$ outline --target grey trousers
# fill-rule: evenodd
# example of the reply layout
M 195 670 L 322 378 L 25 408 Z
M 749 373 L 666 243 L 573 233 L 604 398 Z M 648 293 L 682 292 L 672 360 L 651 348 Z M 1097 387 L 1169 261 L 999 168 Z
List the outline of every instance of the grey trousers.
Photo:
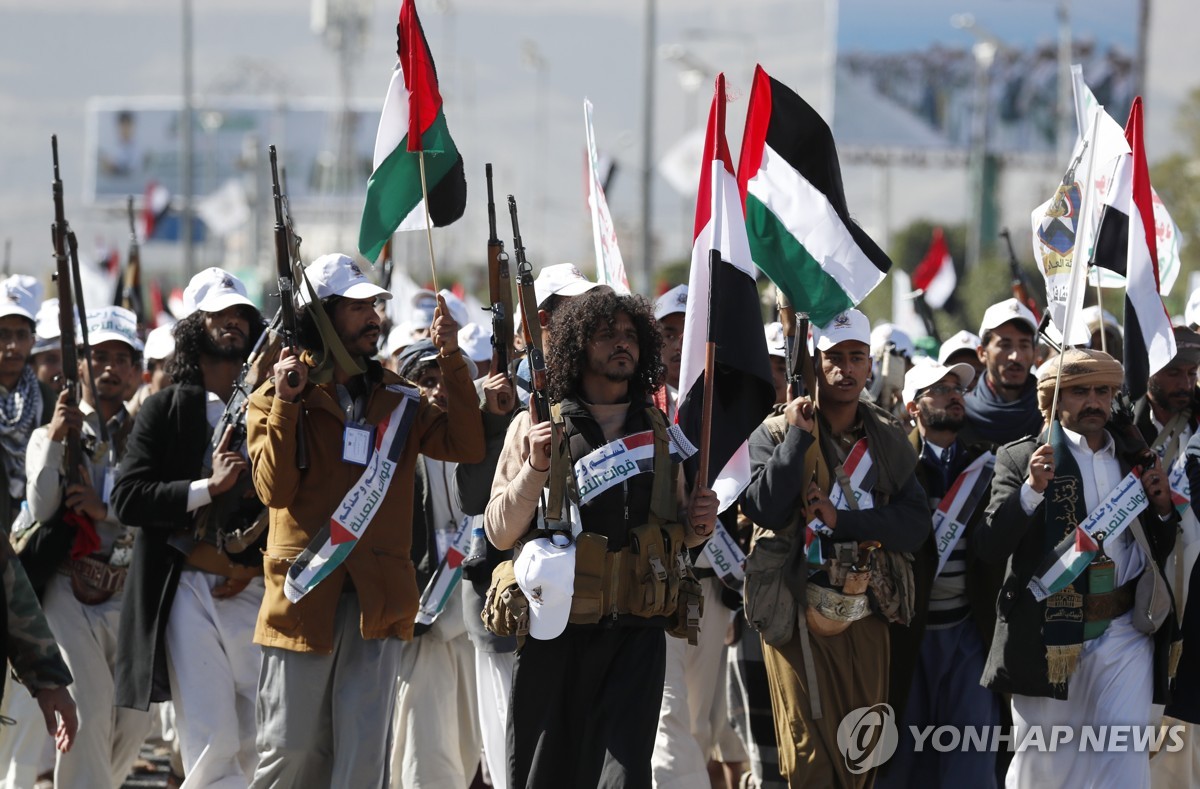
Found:
M 359 628 L 361 613 L 355 594 L 342 594 L 335 619 L 334 649 L 330 656 L 264 647 L 257 705 L 257 748 L 260 761 L 252 783 L 254 789 L 304 787 L 352 787 L 364 789 L 386 786 L 401 641 L 397 639 L 363 640 Z

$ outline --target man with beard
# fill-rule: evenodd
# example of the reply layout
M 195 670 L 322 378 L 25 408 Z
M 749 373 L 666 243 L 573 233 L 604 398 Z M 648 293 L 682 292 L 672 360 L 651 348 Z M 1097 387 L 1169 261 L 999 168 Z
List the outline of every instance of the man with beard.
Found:
M 1173 590 L 1180 619 L 1184 621 L 1191 578 L 1200 546 L 1200 525 L 1193 504 L 1192 487 L 1188 482 L 1185 450 L 1195 435 L 1200 411 L 1196 402 L 1197 369 L 1200 364 L 1200 335 L 1188 328 L 1176 327 L 1174 333 L 1177 352 L 1168 365 L 1148 379 L 1147 393 L 1135 403 L 1134 414 L 1135 423 L 1148 443 L 1162 458 L 1170 480 L 1173 499 L 1180 514 L 1174 549 L 1163 568 Z M 1176 752 L 1160 751 L 1151 762 L 1154 783 L 1166 786 L 1192 784 L 1195 777 L 1200 777 L 1200 743 L 1196 742 L 1195 727 L 1190 725 L 1185 741 L 1188 746 Z M 1167 726 L 1183 723 L 1179 718 L 1169 717 L 1162 722 Z
M 849 310 L 813 332 L 818 364 L 815 402 L 807 396 L 792 400 L 781 415 L 768 418 L 750 438 L 751 481 L 742 497 L 742 512 L 762 529 L 789 532 L 808 551 L 796 550 L 799 560 L 788 585 L 801 612 L 793 638 L 778 646 L 763 644 L 774 715 L 780 767 L 790 786 L 870 786 L 875 771 L 851 772 L 838 746 L 838 723 L 853 710 L 886 702 L 889 688 L 889 621 L 907 624 L 912 614 L 912 569 L 901 553 L 915 551 L 930 533 L 930 513 L 914 472 L 918 458 L 892 415 L 860 397 L 871 371 L 869 321 L 859 310 Z M 886 584 L 868 586 L 873 567 Z
M 466 358 L 458 351 L 457 326 L 440 298 L 429 334 L 446 391 L 445 410 L 372 359 L 381 329 L 374 302 L 392 295 L 371 283 L 348 255 L 328 254 L 308 265 L 301 288 L 300 355 L 286 348 L 270 379 L 252 395 L 246 421 L 255 488 L 270 507 L 271 524 L 265 558 L 267 587 L 253 639 L 264 648 L 257 707 L 259 763 L 252 786 L 379 786 L 386 777 L 402 640 L 412 639 L 419 596 L 411 553 L 417 456 L 473 464 L 484 455 L 483 426 Z
M 529 605 L 529 636 L 517 657 L 509 712 L 509 787 L 605 786 L 610 787 L 650 787 L 653 749 L 664 684 L 664 630 L 677 614 L 675 600 L 668 600 L 668 580 L 680 578 L 679 549 L 701 544 L 714 527 L 717 505 L 715 493 L 703 490 L 691 496 L 682 525 L 676 466 L 668 457 L 665 417 L 646 400 L 662 383 L 661 341 L 646 300 L 605 289 L 574 298 L 556 310 L 550 324 L 554 339 L 547 361 L 549 399 L 560 409 L 568 458 L 574 463 L 575 486 L 550 480 L 552 432 L 550 420 L 531 425 L 529 411 L 522 410 L 510 425 L 484 518 L 488 537 L 501 551 L 522 544 L 512 572 Z M 560 484 L 586 492 L 579 501 L 563 501 L 564 512 L 577 510 L 581 531 L 570 549 L 539 535 L 538 501 L 547 483 L 553 493 Z M 630 472 L 626 460 L 611 461 L 612 442 L 653 433 L 654 463 Z M 624 469 L 618 483 L 589 486 L 588 480 L 610 480 L 614 464 Z M 586 576 L 595 584 L 573 586 Z M 659 578 L 650 567 L 658 559 Z
M 976 372 L 969 363 L 943 364 L 918 364 L 906 374 L 903 393 L 906 409 L 917 425 L 909 437 L 919 457 L 916 472 L 934 516 L 932 535 L 914 554 L 916 617 L 910 627 L 890 627 L 892 658 L 889 700 L 901 720 L 899 749 L 877 782 L 876 787 L 962 785 L 984 789 L 995 785 L 995 753 L 976 751 L 938 753 L 930 747 L 917 754 L 909 726 L 923 729 L 929 725 L 988 726 L 999 722 L 1000 706 L 997 696 L 979 684 L 994 623 L 994 600 L 1001 581 L 995 569 L 972 556 L 969 549 L 971 533 L 984 510 L 991 479 L 991 455 L 984 446 L 963 444 L 958 437 L 966 419 L 963 398 Z
M 1045 432 L 998 449 L 990 502 L 970 546 L 978 556 L 1006 566 L 1006 576 L 997 601 L 997 619 L 982 682 L 997 693 L 1011 693 L 1016 742 L 1024 742 L 1032 727 L 1069 726 L 1145 726 L 1152 723 L 1151 702 L 1167 702 L 1174 668 L 1171 656 L 1177 628 L 1170 591 L 1161 567 L 1174 546 L 1178 516 L 1173 508 L 1167 476 L 1159 458 L 1147 463 L 1142 439 L 1110 424 L 1113 396 L 1125 378 L 1121 365 L 1102 351 L 1071 348 L 1050 360 L 1038 373 L 1039 406 L 1049 426 Z M 1006 775 L 1008 786 L 1150 786 L 1148 755 L 1136 750 L 1097 752 L 1059 747 L 1050 753 L 1034 748 L 1018 749 Z M 1056 561 L 1061 551 L 1074 549 L 1090 559 L 1089 563 Z M 1051 413 L 1056 381 L 1061 381 L 1056 414 Z M 1142 466 L 1140 478 L 1129 474 L 1134 462 Z
M 1037 322 L 1028 308 L 1016 299 L 1009 299 L 989 307 L 985 312 L 980 329 L 982 342 L 978 351 L 978 358 L 986 368 L 982 379 L 965 399 L 968 424 L 962 437 L 967 443 L 986 442 L 994 447 L 1037 433 L 1041 429 L 1042 417 L 1038 410 L 1036 383 L 1030 373 L 1034 359 Z
M 139 368 L 142 345 L 138 339 L 135 314 L 118 306 L 87 312 L 90 348 L 79 348 L 78 377 L 82 384 L 82 403 L 71 406 L 66 389 L 59 397 L 50 424 L 33 431 L 26 456 L 28 505 L 35 521 L 48 533 L 36 535 L 38 550 L 24 552 L 22 558 L 33 577 L 46 580 L 42 598 L 46 617 L 75 680 L 74 694 L 83 724 L 72 751 L 57 754 L 54 777 L 56 787 L 84 787 L 123 782 L 151 726 L 148 712 L 113 708 L 115 662 L 124 586 L 134 540 L 134 530 L 124 524 L 108 504 L 116 467 L 122 457 L 133 420 L 124 407 L 124 394 Z M 73 483 L 65 464 L 65 444 L 71 432 L 79 433 L 84 456 Z M 61 533 L 60 539 L 50 538 L 51 531 Z
M 175 383 L 146 399 L 139 411 L 112 499 L 121 521 L 140 527 L 122 613 L 116 704 L 145 711 L 150 703 L 173 699 L 187 786 L 246 785 L 254 768 L 254 707 L 260 651 L 250 638 L 263 592 L 261 538 L 263 506 L 248 487 L 245 449 L 231 446 L 232 430 L 227 428 L 214 449 L 213 437 L 244 362 L 265 325 L 241 281 L 217 267 L 195 274 L 184 292 L 185 306 L 194 310 L 174 327 L 175 350 L 167 370 Z

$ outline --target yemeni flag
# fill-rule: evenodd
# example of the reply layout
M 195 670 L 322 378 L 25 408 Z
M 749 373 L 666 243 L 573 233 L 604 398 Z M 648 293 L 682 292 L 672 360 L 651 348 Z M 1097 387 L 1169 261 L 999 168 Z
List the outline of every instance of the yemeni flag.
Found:
M 1112 185 L 1107 192 L 1096 243 L 1095 264 L 1126 277 L 1126 293 L 1124 318 L 1125 374 L 1131 397 L 1135 400 L 1145 394 L 1149 377 L 1163 369 L 1177 353 L 1171 322 L 1160 295 L 1153 198 L 1143 142 L 1142 108 L 1141 97 L 1136 97 L 1133 103 L 1124 134 L 1132 152 L 1122 158 Z
M 681 398 L 675 421 L 694 446 L 700 446 L 704 392 L 706 342 L 715 343 L 715 355 L 708 477 L 703 483 L 718 495 L 721 512 L 734 503 L 751 478 L 747 439 L 769 413 L 774 401 L 774 387 L 762 324 L 760 304 L 737 184 L 725 135 L 725 75 L 719 74 L 710 112 L 697 196 L 695 228 L 684 329 L 680 381 Z M 694 455 L 683 464 L 688 481 L 694 485 L 698 469 L 698 456 Z
M 936 227 L 933 231 L 933 236 L 930 248 L 921 262 L 913 272 L 912 281 L 914 287 L 923 290 L 925 302 L 933 309 L 941 309 L 953 293 L 956 285 L 957 279 L 954 263 L 947 246 L 942 228 Z
M 397 230 L 422 230 L 427 227 L 420 166 L 420 152 L 424 152 L 429 217 L 435 227 L 448 225 L 463 215 L 466 202 L 466 185 L 462 159 L 448 131 L 434 63 L 412 0 L 402 0 L 398 26 L 398 58 L 384 103 L 374 149 L 373 172 L 369 180 L 359 235 L 359 253 L 372 262 L 379 257 L 384 245 Z
M 750 249 L 755 263 L 786 295 L 798 313 L 807 313 L 814 325 L 825 327 L 837 315 L 855 306 L 881 282 L 892 265 L 888 257 L 850 217 L 843 190 L 840 168 L 832 133 L 816 111 L 788 87 L 767 75 L 760 65 L 755 71 L 738 172 L 738 184 L 743 198 Z

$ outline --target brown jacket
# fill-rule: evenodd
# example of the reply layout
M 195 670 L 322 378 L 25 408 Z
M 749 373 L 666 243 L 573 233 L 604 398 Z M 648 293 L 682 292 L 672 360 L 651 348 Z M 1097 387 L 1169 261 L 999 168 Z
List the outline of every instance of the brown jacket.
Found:
M 255 633 L 255 643 L 303 652 L 331 653 L 333 645 L 335 611 L 348 574 L 362 609 L 361 630 L 363 638 L 412 637 L 419 596 L 410 554 L 413 516 L 414 468 L 419 453 L 438 460 L 472 463 L 481 461 L 485 450 L 483 428 L 476 394 L 462 355 L 438 360 L 448 389 L 448 414 L 423 398 L 398 463 L 397 472 L 380 509 L 347 559 L 297 604 L 290 603 L 283 594 L 283 582 L 291 563 L 329 520 L 344 495 L 359 479 L 363 468 L 342 461 L 344 417 L 332 385 L 308 386 L 299 404 L 275 399 L 273 381 L 267 381 L 250 399 L 247 417 L 247 439 L 255 488 L 270 510 L 270 526 L 264 562 L 266 590 Z M 387 390 L 386 385 L 402 383 L 402 378 L 371 363 L 375 379 L 366 410 L 366 422 L 376 426 L 395 408 L 403 395 Z M 296 468 L 296 423 L 302 412 L 309 467 L 304 473 Z

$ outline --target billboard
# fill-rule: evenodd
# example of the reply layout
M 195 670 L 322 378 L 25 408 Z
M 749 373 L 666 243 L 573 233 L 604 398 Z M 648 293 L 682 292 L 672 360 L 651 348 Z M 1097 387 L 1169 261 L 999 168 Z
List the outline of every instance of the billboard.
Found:
M 197 198 L 212 194 L 232 179 L 245 180 L 256 156 L 262 174 L 267 172 L 267 145 L 276 144 L 287 172 L 289 199 L 298 202 L 318 198 L 362 199 L 371 168 L 379 111 L 379 104 L 355 103 L 344 116 L 333 100 L 275 101 L 259 98 L 220 97 L 197 102 L 193 114 L 193 193 Z M 182 191 L 182 102 L 179 98 L 97 97 L 89 100 L 86 113 L 84 201 L 91 202 L 123 201 L 129 195 L 142 196 L 148 183 L 156 183 L 175 195 Z M 339 179 L 336 166 L 342 118 L 347 117 L 352 166 L 348 179 Z
M 840 146 L 889 149 L 965 150 L 984 134 L 988 151 L 1000 154 L 1053 154 L 1059 150 L 1058 127 L 1060 7 L 1070 12 L 1071 62 L 1082 64 L 1085 81 L 1113 117 L 1123 124 L 1133 98 L 1137 0 L 1100 0 L 1071 4 L 1032 0 L 916 0 L 899 4 L 890 0 L 842 0 L 839 6 L 833 128 Z M 1075 138 L 1074 112 L 1068 104 L 1069 132 L 1068 151 Z

